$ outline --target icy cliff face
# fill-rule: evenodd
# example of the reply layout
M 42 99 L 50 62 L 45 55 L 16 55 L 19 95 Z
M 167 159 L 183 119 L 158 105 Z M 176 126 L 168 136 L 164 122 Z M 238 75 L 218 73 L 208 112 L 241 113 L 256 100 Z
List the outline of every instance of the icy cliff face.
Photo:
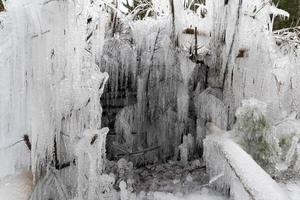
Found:
M 72 152 L 77 138 L 82 136 L 84 129 L 101 129 L 101 106 L 99 100 L 108 77 L 107 73 L 101 73 L 98 65 L 104 39 L 105 27 L 107 16 L 97 0 L 92 3 L 85 1 L 43 1 L 39 0 L 29 1 L 11 0 L 7 2 L 7 13 L 1 13 L 1 64 L 0 107 L 1 125 L 0 130 L 1 144 L 0 159 L 3 164 L 0 171 L 1 175 L 12 173 L 19 168 L 31 166 L 36 177 L 43 175 L 47 165 L 51 163 L 55 165 L 72 160 L 74 156 Z M 21 143 L 12 147 L 4 148 L 10 144 L 21 139 L 25 134 L 29 135 L 31 146 L 31 155 L 25 144 Z M 11 159 L 6 159 L 7 155 Z

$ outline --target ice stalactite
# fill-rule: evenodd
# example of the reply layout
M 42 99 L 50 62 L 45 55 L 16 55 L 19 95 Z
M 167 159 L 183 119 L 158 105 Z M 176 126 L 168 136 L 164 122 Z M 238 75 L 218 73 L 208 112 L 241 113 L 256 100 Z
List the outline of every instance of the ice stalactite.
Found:
M 285 161 L 285 164 L 286 166 L 290 166 L 291 163 L 294 155 L 295 155 L 297 149 L 299 138 L 295 137 L 294 137 L 293 136 L 291 146 L 287 153 Z
M 188 162 L 189 150 L 188 152 L 189 148 L 187 138 L 185 135 L 183 138 L 183 142 L 180 146 L 179 144 L 180 155 L 181 161 L 183 164 L 187 164 Z
M 120 199 L 123 200 L 136 200 L 137 198 L 135 193 L 132 193 L 132 192 L 129 185 L 124 181 L 121 181 L 119 186 L 120 188 Z
M 189 159 L 191 159 L 193 155 L 194 151 L 195 143 L 194 137 L 191 135 L 193 134 L 183 135 L 183 141 L 181 145 L 179 145 L 180 155 L 181 161 L 183 164 L 187 164 Z
M 195 80 L 199 78 L 194 73 L 201 60 L 192 55 L 197 51 L 201 59 L 208 52 L 206 48 L 201 48 L 207 44 L 209 33 L 205 31 L 208 21 L 189 8 L 184 8 L 183 1 L 173 1 L 173 13 L 168 0 L 164 2 L 153 1 L 153 8 L 156 14 L 154 18 L 132 21 L 129 25 L 123 17 L 116 19 L 118 21 L 114 38 L 107 38 L 102 59 L 103 67 L 109 74 L 111 78 L 108 85 L 107 93 L 102 98 L 105 105 L 105 110 L 108 114 L 104 121 L 112 127 L 116 133 L 116 140 L 126 146 L 133 146 L 128 150 L 135 152 L 142 152 L 149 149 L 156 149 L 145 152 L 143 160 L 151 162 L 173 158 L 179 158 L 179 151 L 178 147 L 182 142 L 183 136 L 190 134 L 196 137 L 195 118 L 193 111 L 193 93 L 196 88 L 191 84 L 197 84 Z M 121 142 L 121 137 L 125 135 L 125 140 Z M 198 41 L 195 43 L 195 36 Z M 115 128 L 110 125 L 115 124 Z
M 97 55 L 100 51 L 103 44 L 103 40 L 97 40 L 104 36 L 104 27 L 99 26 L 104 23 L 99 19 L 106 20 L 105 14 L 101 14 L 101 8 L 96 12 L 93 4 L 83 1 L 78 3 L 64 2 L 50 2 L 46 4 L 32 4 L 32 12 L 35 17 L 33 21 L 38 21 L 33 25 L 40 26 L 45 29 L 50 31 L 46 34 L 32 38 L 32 73 L 33 79 L 30 83 L 32 87 L 32 110 L 33 114 L 32 133 L 32 139 L 33 147 L 32 151 L 33 163 L 33 170 L 38 176 L 41 173 L 39 167 L 47 165 L 52 159 L 53 144 L 51 141 L 56 140 L 58 159 L 61 162 L 66 159 L 72 160 L 72 144 L 74 144 L 74 138 L 82 135 L 84 129 L 97 129 L 101 128 L 101 106 L 99 100 L 108 77 L 102 73 L 97 65 Z M 61 151 L 63 142 L 69 143 L 65 152 Z M 61 134 L 69 136 L 69 138 L 61 139 Z M 87 24 L 88 18 L 91 18 L 91 22 Z M 35 32 L 41 30 L 32 30 Z M 39 59 L 42 57 L 47 59 Z
M 295 118 L 296 116 L 294 112 L 291 116 L 286 116 L 278 122 L 277 121 L 274 125 L 274 130 L 275 134 L 279 141 L 279 145 L 281 149 L 281 152 L 280 161 L 277 165 L 278 170 L 282 171 L 283 172 L 287 170 L 293 171 L 297 172 L 299 170 L 298 165 L 300 157 L 299 154 L 298 150 L 300 134 L 299 129 L 300 125 L 299 121 Z
M 298 143 L 297 147 L 296 151 L 297 149 L 297 157 L 298 155 L 297 160 L 295 164 L 295 168 L 297 172 L 298 171 L 299 173 L 300 169 L 300 146 Z
M 226 130 L 227 126 L 227 109 L 226 105 L 222 102 L 222 95 L 220 95 L 220 91 L 212 88 L 208 88 L 206 89 L 200 93 L 196 93 L 195 98 L 194 96 L 195 108 L 197 115 L 197 144 L 201 146 L 203 140 L 207 134 L 206 132 L 205 125 L 208 122 L 213 122 L 218 126 Z
M 123 144 L 126 146 L 124 146 L 128 152 L 133 152 L 134 140 L 134 136 L 132 133 L 137 132 L 137 121 L 136 110 L 136 105 L 132 105 L 124 108 L 119 112 L 116 118 L 115 127 L 115 131 L 120 134 L 118 134 L 116 139 L 119 144 Z
M 172 31 L 170 24 L 170 18 L 167 16 L 162 16 L 156 20 L 149 18 L 142 21 L 134 21 L 129 31 L 125 27 L 126 33 L 120 32 L 120 39 L 109 39 L 106 45 L 117 44 L 121 48 L 104 51 L 103 60 L 105 70 L 109 72 L 111 79 L 107 92 L 115 94 L 112 102 L 107 106 L 110 113 L 116 112 L 114 110 L 123 105 L 126 108 L 120 109 L 116 117 L 115 130 L 118 138 L 122 138 L 122 134 L 128 142 L 120 142 L 127 146 L 132 146 L 128 149 L 134 152 L 154 148 L 156 151 L 148 151 L 145 156 L 148 161 L 152 161 L 156 159 L 162 160 L 164 156 L 169 157 L 178 155 L 178 147 L 181 143 L 182 136 L 189 133 L 194 134 L 193 125 L 193 119 L 189 118 L 190 101 L 189 84 L 195 65 L 185 53 L 173 49 L 173 44 L 170 35 Z M 104 95 L 105 101 L 111 99 L 108 95 Z M 129 51 L 133 56 L 128 56 Z M 126 84 L 131 88 L 125 88 Z M 121 59 L 113 59 L 117 57 Z M 128 43 L 128 40 L 133 42 Z M 130 99 L 133 101 L 126 101 Z
M 111 179 L 105 180 L 105 177 L 102 177 L 104 171 L 106 155 L 106 150 L 105 146 L 106 140 L 106 136 L 108 132 L 108 127 L 100 130 L 86 130 L 82 138 L 78 142 L 75 148 L 78 178 L 77 184 L 78 198 L 81 199 L 95 199 L 97 196 L 97 189 L 103 189 L 102 187 L 106 186 L 106 184 L 101 185 L 102 182 L 110 180 Z M 110 182 L 114 183 L 114 179 Z
M 53 168 L 49 166 L 48 165 L 47 171 L 45 176 L 37 182 L 35 187 L 31 195 L 30 200 L 39 200 L 41 197 L 49 199 L 53 198 L 56 199 L 67 199 L 71 198 L 69 197 L 67 189 L 63 183 L 63 180 L 59 177 L 59 173 Z M 46 185 L 48 187 L 43 187 Z
M 284 54 L 276 44 L 272 31 L 273 22 L 273 18 L 270 18 L 270 14 L 274 16 L 279 15 L 288 16 L 287 13 L 274 7 L 273 3 L 260 0 L 248 1 L 232 0 L 224 4 L 224 1 L 219 1 L 207 0 L 207 6 L 209 11 L 208 16 L 211 26 L 211 31 L 212 35 L 209 47 L 212 55 L 206 59 L 209 66 L 209 83 L 211 87 L 221 87 L 223 95 L 223 100 L 228 110 L 228 124 L 230 128 L 233 123 L 235 110 L 239 107 L 243 99 L 256 98 L 265 102 L 272 102 L 270 105 L 270 116 L 280 116 L 274 113 L 290 112 L 299 110 L 299 102 L 300 96 L 299 92 L 294 89 L 298 87 L 299 77 L 299 65 L 296 60 L 295 56 Z
M 72 164 L 75 157 L 74 149 L 78 138 L 84 137 L 83 133 L 85 129 L 97 130 L 101 129 L 101 119 L 102 109 L 100 103 L 100 98 L 109 75 L 100 71 L 100 58 L 104 41 L 105 25 L 108 17 L 104 7 L 99 1 L 49 1 L 35 0 L 31 1 L 25 0 L 8 0 L 7 5 L 7 12 L 1 14 L 1 21 L 3 21 L 3 31 L 1 31 L 1 67 L 1 95 L 1 125 L 0 130 L 1 142 L 1 147 L 21 139 L 27 133 L 32 145 L 30 157 L 25 143 L 6 150 L 6 154 L 11 154 L 9 161 L 5 161 L 2 151 L 0 158 L 4 165 L 1 176 L 11 173 L 20 168 L 31 167 L 36 183 L 39 179 L 44 180 L 48 173 L 47 166 L 51 166 L 62 181 L 61 185 L 66 185 L 68 192 L 73 197 L 76 193 L 76 177 L 70 176 L 71 172 L 76 173 L 76 169 Z M 48 186 L 42 184 L 41 190 Z M 91 160 L 101 159 L 97 157 Z M 51 183 L 46 180 L 45 184 Z
M 15 172 L 24 168 L 29 168 L 30 162 L 30 151 L 28 151 L 23 142 L 11 147 L 8 146 L 22 139 L 25 134 L 30 134 L 29 130 L 29 126 L 31 119 L 28 109 L 28 103 L 30 94 L 28 77 L 30 77 L 24 58 L 27 55 L 23 53 L 25 51 L 27 44 L 26 38 L 31 36 L 18 33 L 26 30 L 25 24 L 18 25 L 17 21 L 22 22 L 26 16 L 24 10 L 18 6 L 4 12 L 0 12 L 1 29 L 0 34 L 1 47 L 0 50 L 0 81 L 0 139 L 0 160 L 2 164 L 0 168 L 0 177 L 15 173 Z M 6 7 L 10 9 L 10 3 L 7 2 Z M 18 13 L 18 17 L 14 15 Z

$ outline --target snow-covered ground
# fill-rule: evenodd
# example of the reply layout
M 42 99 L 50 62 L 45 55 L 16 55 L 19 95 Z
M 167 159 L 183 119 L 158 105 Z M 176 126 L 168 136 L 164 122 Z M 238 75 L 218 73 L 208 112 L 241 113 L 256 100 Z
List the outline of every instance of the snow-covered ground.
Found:
M 15 175 L 6 177 L 0 180 L 0 200 L 28 200 L 30 196 L 32 189 L 32 177 L 30 172 L 25 172 Z M 156 192 L 148 194 L 142 193 L 138 196 L 138 200 L 149 200 L 147 199 L 156 200 L 223 200 L 227 199 L 220 194 L 204 187 L 201 191 L 195 192 L 184 196 L 180 193 L 175 195 L 170 193 Z
M 176 194 L 176 195 L 169 193 L 158 192 L 152 193 L 154 194 L 148 197 L 148 198 L 142 195 L 138 196 L 138 200 L 145 200 L 149 199 L 154 200 L 223 200 L 228 199 L 223 196 L 217 193 L 216 192 L 206 188 L 201 189 L 203 190 L 193 193 L 184 196 L 180 194 Z
M 26 171 L 27 172 L 20 173 L 12 176 L 8 176 L 0 180 L 0 199 L 3 200 L 28 200 L 30 196 L 32 189 L 32 176 L 30 172 Z
M 0 180 L 0 200 L 28 200 L 30 196 L 32 188 L 32 177 L 30 172 L 24 172 L 12 176 L 8 176 Z M 145 193 L 141 193 L 138 197 L 138 200 L 149 200 L 147 199 L 156 200 L 226 200 L 227 198 L 218 193 L 207 188 L 203 188 L 201 191 L 195 192 L 184 196 L 181 194 L 175 194 L 159 192 L 155 192 L 151 194 L 146 195 Z M 299 181 L 289 182 L 285 184 L 282 183 L 281 186 L 288 194 L 291 200 L 300 200 L 300 179 Z
M 299 200 L 300 198 L 300 180 L 293 182 L 289 182 L 285 184 L 280 184 L 281 186 L 286 192 L 289 196 L 291 200 Z

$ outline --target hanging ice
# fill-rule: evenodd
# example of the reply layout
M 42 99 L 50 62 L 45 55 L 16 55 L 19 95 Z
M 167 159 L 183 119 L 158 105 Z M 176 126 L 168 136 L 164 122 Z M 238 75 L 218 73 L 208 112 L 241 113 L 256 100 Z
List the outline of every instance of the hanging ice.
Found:
M 52 180 L 63 180 L 58 184 L 66 186 L 71 196 L 76 196 L 77 178 L 69 174 L 76 173 L 76 169 L 72 164 L 75 157 L 75 145 L 79 138 L 85 137 L 83 133 L 85 129 L 93 129 L 96 136 L 101 126 L 101 110 L 100 99 L 109 74 L 101 72 L 99 64 L 104 40 L 105 26 L 108 16 L 100 1 L 54 1 L 32 0 L 8 0 L 6 6 L 8 12 L 0 13 L 1 26 L 0 37 L 1 42 L 0 55 L 0 107 L 0 148 L 5 147 L 19 140 L 28 134 L 32 149 L 30 153 L 24 142 L 0 152 L 0 160 L 2 164 L 0 168 L 0 176 L 13 173 L 17 170 L 31 167 L 36 182 L 49 174 L 49 166 L 54 167 L 54 171 L 63 169 L 58 178 Z M 100 151 L 95 155 L 89 152 L 91 161 L 90 173 L 94 173 L 102 167 L 103 163 L 98 160 L 104 160 Z M 99 139 L 94 141 L 97 144 L 105 142 L 105 137 L 99 134 Z M 83 164 L 81 159 L 77 164 Z M 93 194 L 93 184 L 90 189 Z M 7 155 L 11 159 L 4 159 Z M 40 195 L 37 199 L 41 199 Z

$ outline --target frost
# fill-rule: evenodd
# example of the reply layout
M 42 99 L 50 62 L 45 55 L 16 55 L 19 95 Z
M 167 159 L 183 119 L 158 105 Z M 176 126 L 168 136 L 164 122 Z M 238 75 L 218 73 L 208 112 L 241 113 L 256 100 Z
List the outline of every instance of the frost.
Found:
M 76 195 L 77 184 L 81 187 L 87 181 L 77 182 L 77 177 L 70 174 L 77 174 L 79 179 L 83 179 L 83 175 L 88 175 L 91 181 L 88 190 L 93 196 L 95 185 L 95 175 L 97 170 L 102 170 L 105 151 L 105 147 L 101 146 L 101 152 L 98 142 L 105 145 L 105 137 L 97 132 L 101 127 L 101 119 L 102 109 L 99 101 L 108 78 L 108 74 L 101 72 L 99 66 L 102 47 L 104 43 L 105 27 L 108 15 L 98 1 L 89 2 L 85 1 L 73 1 L 11 0 L 6 2 L 7 12 L 0 14 L 1 21 L 0 80 L 0 111 L 1 121 L 0 126 L 1 148 L 28 136 L 27 144 L 31 144 L 31 153 L 24 142 L 0 152 L 0 159 L 3 164 L 0 168 L 0 176 L 12 173 L 21 169 L 31 168 L 34 178 L 33 182 L 37 184 L 32 199 L 41 199 L 44 192 L 45 198 L 61 199 L 72 198 Z M 95 142 L 97 152 L 93 151 L 92 147 L 84 149 L 82 145 L 91 142 L 94 136 L 100 137 Z M 79 138 L 78 146 L 87 154 L 87 158 L 83 158 L 74 150 Z M 75 162 L 78 166 L 78 171 L 74 165 L 75 153 L 79 156 Z M 5 159 L 5 153 L 11 159 Z M 94 131 L 85 132 L 86 128 Z M 88 164 L 85 159 L 90 160 Z M 90 23 L 86 22 L 90 19 Z
M 137 132 L 137 127 L 136 122 L 137 124 L 137 119 L 136 115 L 137 113 L 136 106 L 134 105 L 132 106 L 128 106 L 124 108 L 120 111 L 116 117 L 115 128 L 116 133 L 118 133 L 117 136 L 117 141 L 121 144 L 126 148 L 127 152 L 133 152 L 134 138 L 133 132 Z
M 278 144 L 278 140 L 275 136 L 271 127 L 271 125 L 266 116 L 266 104 L 254 99 L 244 100 L 242 106 L 237 110 L 236 115 L 237 121 L 236 119 L 235 130 L 239 133 L 238 137 L 240 138 L 240 143 L 243 147 L 247 153 L 248 153 L 266 170 L 270 173 L 274 173 L 275 167 L 279 157 L 280 149 Z
M 120 192 L 120 199 L 123 200 L 136 200 L 137 198 L 135 193 L 132 193 L 131 189 L 128 184 L 125 183 L 127 182 L 121 181 L 119 185 L 121 191 Z
M 292 159 L 292 158 L 294 155 L 296 151 L 298 142 L 299 140 L 299 138 L 295 137 L 293 137 L 292 140 L 291 146 L 287 153 L 285 161 L 286 166 L 290 166 Z
M 180 154 L 181 162 L 186 165 L 188 161 L 189 150 L 188 147 L 189 149 L 187 138 L 185 135 L 183 138 L 183 143 L 179 146 L 180 152 Z
M 106 181 L 111 182 L 110 184 L 114 183 L 114 178 L 112 181 L 108 178 L 100 177 L 99 179 L 97 175 L 101 175 L 104 171 L 105 163 L 105 149 L 106 135 L 109 131 L 107 127 L 99 131 L 87 130 L 84 132 L 84 136 L 80 139 L 76 145 L 75 149 L 75 153 L 77 158 L 78 174 L 78 196 L 82 199 L 92 199 L 96 198 L 96 190 L 99 187 L 103 190 L 106 185 L 101 182 Z M 103 184 L 103 186 L 97 186 L 98 184 Z
M 65 185 L 64 186 L 63 181 L 59 176 L 58 171 L 57 171 L 51 167 L 48 167 L 46 175 L 40 179 L 37 183 L 31 196 L 30 200 L 38 200 L 42 197 L 48 199 L 69 199 Z
M 195 183 L 217 185 L 226 193 L 233 182 L 232 198 L 248 199 L 246 187 L 260 185 L 260 191 L 266 183 L 268 192 L 277 187 L 256 163 L 234 143 L 228 140 L 228 131 L 232 128 L 242 146 L 262 166 L 271 173 L 279 166 L 282 171 L 298 171 L 300 167 L 299 136 L 299 123 L 297 119 L 300 107 L 299 51 L 296 44 L 299 38 L 297 28 L 273 32 L 274 16 L 288 17 L 288 13 L 275 7 L 271 1 L 257 0 L 246 1 L 236 0 L 225 1 L 221 0 L 194 1 L 190 0 L 139 1 L 141 4 L 132 9 L 128 7 L 124 14 L 121 7 L 122 1 L 102 0 L 50 1 L 40 0 L 7 0 L 5 4 L 6 12 L 0 12 L 0 163 L 0 177 L 21 170 L 31 168 L 36 186 L 32 199 L 41 199 L 44 192 L 46 198 L 61 199 L 118 199 L 118 188 L 122 200 L 135 199 L 135 186 L 141 188 L 145 180 L 147 190 L 170 190 L 182 197 L 184 192 L 195 188 Z M 220 147 L 216 148 L 215 141 L 209 141 L 206 159 L 211 158 L 214 164 L 208 163 L 208 172 L 212 178 L 210 183 L 197 180 L 206 176 L 201 161 L 189 161 L 202 156 L 203 141 L 206 136 L 222 138 Z M 256 176 L 256 171 L 264 184 L 258 182 L 248 183 L 249 179 Z M 106 161 L 106 145 L 110 154 L 114 161 Z M 159 180 L 162 174 L 173 180 Z M 148 196 L 160 199 L 161 193 Z M 107 140 L 108 131 L 104 124 L 112 129 Z M 103 118 L 100 97 L 105 109 Z M 294 113 L 292 119 L 287 118 L 288 113 Z M 227 159 L 237 166 L 229 165 Z M 222 154 L 224 149 L 228 151 L 226 155 Z M 150 177 L 150 170 L 156 177 Z M 252 167 L 248 172 L 247 163 Z M 135 176 L 138 169 L 140 178 Z M 176 164 L 180 155 L 181 162 Z M 233 166 L 239 171 L 238 176 Z
M 274 6 L 270 6 L 270 14 L 273 14 L 275 16 L 279 16 L 285 18 L 289 18 L 290 16 L 291 15 L 287 12 L 281 9 L 279 9 Z
M 204 145 L 205 149 L 204 158 L 206 162 L 206 166 L 211 179 L 217 190 L 229 195 L 233 199 L 268 199 L 273 200 L 278 199 L 289 199 L 287 195 L 267 173 L 253 160 L 251 156 L 244 151 L 240 146 L 224 135 L 213 134 L 205 138 Z
M 274 127 L 276 135 L 276 136 L 279 140 L 279 145 L 281 149 L 281 161 L 278 165 L 278 170 L 279 168 L 282 172 L 283 171 L 290 169 L 297 171 L 299 170 L 298 166 L 300 155 L 297 149 L 298 149 L 299 143 L 299 133 L 300 135 L 299 129 L 300 125 L 299 120 L 295 119 L 295 113 L 292 114 L 292 115 L 284 117 L 281 121 L 275 123 Z

